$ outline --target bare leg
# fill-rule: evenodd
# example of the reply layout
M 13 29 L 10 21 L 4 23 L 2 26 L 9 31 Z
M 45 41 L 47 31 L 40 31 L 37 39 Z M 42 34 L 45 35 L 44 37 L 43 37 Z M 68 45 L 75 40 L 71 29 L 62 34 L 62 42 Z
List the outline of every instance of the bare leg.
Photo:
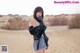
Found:
M 35 51 L 35 53 L 45 53 L 45 48 L 38 50 Z

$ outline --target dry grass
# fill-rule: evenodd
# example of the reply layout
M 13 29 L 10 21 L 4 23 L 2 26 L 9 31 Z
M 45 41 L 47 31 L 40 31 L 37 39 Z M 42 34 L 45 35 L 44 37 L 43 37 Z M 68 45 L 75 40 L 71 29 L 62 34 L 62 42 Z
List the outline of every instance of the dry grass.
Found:
M 46 33 L 49 38 L 49 49 L 45 51 L 47 52 L 45 53 L 80 53 L 80 40 L 79 42 L 80 38 L 80 29 L 74 29 L 70 30 L 66 28 L 65 30 L 65 27 L 61 27 L 59 28 L 64 30 L 57 30 L 56 27 L 48 27 L 46 31 Z M 16 31 L 18 30 L 14 31 L 1 30 L 0 33 L 0 44 L 7 44 L 9 48 L 9 53 L 34 53 L 32 43 L 33 45 L 33 38 L 29 33 L 27 30 L 22 30 Z
M 49 38 L 49 49 L 45 51 L 47 52 L 45 53 L 80 53 L 80 29 L 71 29 L 71 30 L 67 28 L 69 27 L 65 26 L 57 26 L 51 27 L 49 26 L 46 31 L 46 33 Z M 27 30 L 6 30 L 0 29 L 0 45 L 8 45 L 9 48 L 7 49 L 9 50 L 8 53 L 34 53 L 33 46 L 33 36 L 31 36 Z M 6 25 L 8 20 L 11 18 L 13 18 L 13 16 L 11 15 L 7 16 L 4 16 L 0 18 L 0 27 Z M 70 19 L 71 19 L 73 15 L 72 16 L 71 15 L 69 16 L 65 16 Z M 46 17 L 48 18 L 46 19 L 51 18 L 54 16 L 49 16 L 51 17 Z M 26 17 L 25 18 L 24 16 L 25 20 L 27 20 Z M 47 19 L 46 21 L 47 24 Z M 25 25 L 24 23 L 23 25 Z

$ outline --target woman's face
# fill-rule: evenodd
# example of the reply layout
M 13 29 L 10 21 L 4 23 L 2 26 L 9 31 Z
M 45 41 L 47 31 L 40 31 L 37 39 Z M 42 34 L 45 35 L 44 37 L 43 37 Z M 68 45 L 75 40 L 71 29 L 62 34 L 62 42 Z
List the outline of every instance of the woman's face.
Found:
M 41 17 L 42 16 L 42 12 L 37 12 L 36 15 L 37 17 Z

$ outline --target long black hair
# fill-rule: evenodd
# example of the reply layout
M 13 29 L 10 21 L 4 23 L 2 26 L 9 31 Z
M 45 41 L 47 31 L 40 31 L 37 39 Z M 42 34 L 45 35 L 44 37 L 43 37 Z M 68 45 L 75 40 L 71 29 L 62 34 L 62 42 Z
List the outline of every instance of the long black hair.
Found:
M 41 12 L 42 14 L 42 20 L 44 16 L 44 12 L 42 7 L 38 6 L 39 7 L 36 7 L 34 11 L 33 18 L 34 18 L 38 17 L 36 15 L 37 12 Z

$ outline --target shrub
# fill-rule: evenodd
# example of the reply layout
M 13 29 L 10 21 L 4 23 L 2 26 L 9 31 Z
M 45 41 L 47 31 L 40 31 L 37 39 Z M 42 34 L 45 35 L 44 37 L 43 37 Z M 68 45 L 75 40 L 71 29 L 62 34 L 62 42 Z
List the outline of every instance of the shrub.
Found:
M 9 19 L 7 24 L 3 27 L 2 28 L 10 30 L 19 30 L 28 29 L 28 26 L 29 22 L 27 20 L 23 19 L 21 18 L 23 17 L 13 17 L 15 18 L 11 18 Z
M 75 15 L 75 17 L 73 17 L 73 18 L 69 20 L 68 27 L 70 29 L 76 28 L 80 28 L 80 15 Z
M 51 26 L 60 25 L 67 25 L 68 19 L 63 17 L 56 17 L 49 19 L 49 22 Z
M 3 15 L 0 15 L 0 17 L 3 17 Z
M 11 14 L 6 15 L 9 16 L 13 17 L 13 15 Z

